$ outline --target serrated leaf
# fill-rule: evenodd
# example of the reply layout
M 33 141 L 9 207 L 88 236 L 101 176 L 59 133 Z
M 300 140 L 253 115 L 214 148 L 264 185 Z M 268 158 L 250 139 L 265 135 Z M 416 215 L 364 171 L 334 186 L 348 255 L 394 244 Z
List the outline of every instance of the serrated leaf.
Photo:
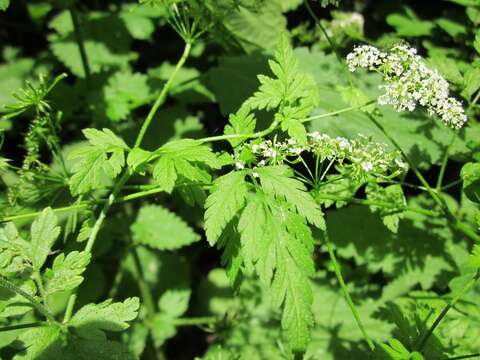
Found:
M 199 235 L 195 233 L 189 225 L 174 213 L 158 205 L 149 205 L 141 208 L 138 216 L 131 228 L 133 233 L 133 237 L 135 242 L 146 245 L 159 250 L 174 250 L 192 244 L 200 239 Z
M 172 317 L 177 318 L 183 315 L 187 311 L 191 294 L 191 290 L 187 288 L 182 288 L 178 289 L 169 289 L 161 295 L 158 305 L 160 311 Z
M 69 158 L 75 161 L 72 170 L 73 174 L 70 180 L 70 189 L 73 195 L 82 194 L 95 189 L 100 188 L 105 185 L 107 181 L 115 178 L 120 172 L 125 163 L 125 158 L 124 153 L 128 148 L 124 141 L 115 135 L 111 130 L 105 128 L 100 131 L 96 129 L 84 129 L 83 131 L 90 144 L 75 149 L 69 154 Z
M 31 243 L 23 239 L 19 234 L 17 229 L 13 223 L 7 223 L 0 231 L 0 274 L 7 277 L 11 274 L 18 274 L 31 269 Z
M 177 179 L 179 174 L 192 181 L 206 182 L 210 182 L 210 175 L 197 164 L 203 164 L 213 168 L 217 168 L 221 167 L 221 163 L 209 147 L 193 139 L 183 139 L 169 142 L 161 147 L 155 152 L 160 158 L 154 166 L 153 173 L 154 179 L 164 188 L 166 192 L 171 192 Z
M 132 297 L 120 302 L 113 303 L 111 299 L 98 304 L 88 304 L 79 309 L 72 318 L 69 323 L 70 326 L 74 326 L 84 339 L 96 339 L 105 337 L 104 331 L 111 331 L 116 332 L 128 329 L 130 321 L 134 320 L 137 316 L 140 304 L 138 297 Z
M 248 107 L 241 107 L 236 114 L 230 114 L 229 119 L 229 125 L 225 126 L 224 133 L 226 135 L 238 135 L 253 134 L 256 124 L 256 120 L 253 114 L 251 114 Z M 235 148 L 236 147 L 245 141 L 245 139 L 228 139 L 229 143 Z
M 401 185 L 391 185 L 387 187 L 382 187 L 377 183 L 369 183 L 366 188 L 367 199 L 375 203 L 383 204 L 385 206 L 370 205 L 370 209 L 374 212 L 379 212 L 383 222 L 388 229 L 394 233 L 398 232 L 399 221 L 403 218 L 403 212 L 406 206 L 406 200 Z
M 133 148 L 129 153 L 127 157 L 127 163 L 129 167 L 133 170 L 137 170 L 138 167 L 148 162 L 151 157 L 152 157 L 153 153 L 149 151 L 144 150 L 140 148 Z
M 100 130 L 92 128 L 82 129 L 84 135 L 92 146 L 96 147 L 106 152 L 112 152 L 119 149 L 125 150 L 129 149 L 123 140 L 117 136 L 108 128 L 104 128 Z
M 313 297 L 308 278 L 315 272 L 311 255 L 313 248 L 313 239 L 309 228 L 301 216 L 293 212 L 283 203 L 266 194 L 258 193 L 255 197 L 251 198 L 241 216 L 238 226 L 241 236 L 242 248 L 246 261 L 253 263 L 262 281 L 269 286 L 273 301 L 276 306 L 283 306 L 282 327 L 287 330 L 291 346 L 295 351 L 300 351 L 306 348 L 309 338 L 309 329 L 313 323 L 311 308 Z
M 425 36 L 430 34 L 435 25 L 432 21 L 423 21 L 419 19 L 412 13 L 408 11 L 407 15 L 399 14 L 392 14 L 387 16 L 386 20 L 388 24 L 395 28 L 399 36 L 414 37 Z
M 229 173 L 216 179 L 213 185 L 212 191 L 206 201 L 205 206 L 206 210 L 205 215 L 205 228 L 208 242 L 212 246 L 216 243 L 222 232 L 235 215 L 243 208 L 248 191 L 247 183 L 245 181 L 245 171 L 238 171 Z
M 73 251 L 66 255 L 62 253 L 55 258 L 51 269 L 47 269 L 45 273 L 46 282 L 45 283 L 45 292 L 47 296 L 59 291 L 73 290 L 81 284 L 83 280 L 82 275 L 90 261 L 92 255 L 88 252 Z
M 306 192 L 306 188 L 300 181 L 293 178 L 293 171 L 288 167 L 283 165 L 258 168 L 257 171 L 259 175 L 263 190 L 279 199 L 284 199 L 295 208 L 297 212 L 308 220 L 308 222 L 314 225 L 320 229 L 325 229 L 325 224 L 322 211 L 310 194 Z
M 53 245 L 57 239 L 60 233 L 60 228 L 57 224 L 57 218 L 53 211 L 48 207 L 42 211 L 41 215 L 33 222 L 30 230 L 31 236 L 31 258 L 33 266 L 36 271 L 40 270 L 47 258 Z
M 460 175 L 463 181 L 463 190 L 467 196 L 471 201 L 479 203 L 480 201 L 480 163 L 475 163 L 469 162 L 462 167 Z
M 133 109 L 145 104 L 150 100 L 150 95 L 151 91 L 148 82 L 147 76 L 143 74 L 127 72 L 116 72 L 112 77 L 110 77 L 107 84 L 104 89 L 104 96 L 106 103 L 106 114 L 109 119 L 113 121 L 117 121 L 126 120 L 132 109 Z

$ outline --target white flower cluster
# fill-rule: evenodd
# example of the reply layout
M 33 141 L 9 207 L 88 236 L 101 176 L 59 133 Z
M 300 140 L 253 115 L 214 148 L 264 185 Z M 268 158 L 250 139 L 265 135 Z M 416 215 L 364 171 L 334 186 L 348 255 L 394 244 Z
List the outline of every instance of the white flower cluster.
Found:
M 306 152 L 310 152 L 318 156 L 321 161 L 337 161 L 338 165 L 352 170 L 352 175 L 356 177 L 362 177 L 369 173 L 384 174 L 397 171 L 402 172 L 406 169 L 406 165 L 400 160 L 398 151 L 388 151 L 386 145 L 372 142 L 369 138 L 361 135 L 355 140 L 351 140 L 341 137 L 332 137 L 318 132 L 307 134 L 308 140 L 307 144 L 303 146 L 299 145 L 295 139 L 289 139 L 282 142 L 267 140 L 263 142 L 246 144 L 257 158 L 257 162 L 256 166 L 263 166 L 277 164 L 282 164 L 285 160 L 297 157 Z M 236 168 L 243 168 L 244 164 L 237 162 Z
M 446 125 L 459 129 L 466 123 L 467 119 L 461 103 L 457 100 L 449 96 L 449 83 L 439 74 L 438 70 L 428 68 L 421 56 L 417 55 L 416 49 L 403 45 L 398 45 L 392 48 L 387 54 L 372 46 L 365 45 L 354 48 L 353 52 L 347 55 L 347 63 L 350 71 L 354 72 L 359 67 L 380 72 L 383 76 L 384 84 L 379 86 L 385 93 L 378 98 L 379 105 L 391 105 L 398 111 L 413 111 L 418 104 L 425 107 L 430 115 L 438 115 Z
M 330 23 L 329 28 L 327 28 L 327 32 L 331 32 L 327 35 L 331 35 L 336 32 L 340 30 L 348 28 L 353 26 L 357 28 L 361 31 L 363 31 L 364 23 L 364 19 L 363 15 L 357 12 L 338 12 L 338 11 L 334 13 L 337 15 Z

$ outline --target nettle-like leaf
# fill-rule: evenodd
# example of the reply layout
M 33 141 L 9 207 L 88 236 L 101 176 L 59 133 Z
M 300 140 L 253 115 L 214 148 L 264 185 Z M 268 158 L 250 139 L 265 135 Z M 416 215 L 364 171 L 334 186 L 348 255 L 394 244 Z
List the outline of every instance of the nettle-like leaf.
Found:
M 201 239 L 199 235 L 184 221 L 174 213 L 161 206 L 155 205 L 149 205 L 141 208 L 138 216 L 135 222 L 131 227 L 134 241 L 140 244 L 144 244 L 156 249 L 163 250 L 174 250 L 191 244 Z
M 83 282 L 83 277 L 82 275 L 90 261 L 91 257 L 91 253 L 86 252 L 73 251 L 66 255 L 62 253 L 60 254 L 54 259 L 52 267 L 45 271 L 45 291 L 46 295 L 49 295 L 59 291 L 73 290 Z
M 40 270 L 47 258 L 53 245 L 59 236 L 61 230 L 59 226 L 57 226 L 57 219 L 51 208 L 47 208 L 42 211 L 40 216 L 33 222 L 30 230 L 31 234 L 30 257 L 35 270 Z
M 371 205 L 370 208 L 373 212 L 379 212 L 383 222 L 388 229 L 394 233 L 398 232 L 399 221 L 403 218 L 403 214 L 406 204 L 406 200 L 401 185 L 396 184 L 385 187 L 381 187 L 378 183 L 369 183 L 366 188 L 367 199 L 380 204 L 378 205 Z
M 107 181 L 115 178 L 120 172 L 125 163 L 125 157 L 124 152 L 130 150 L 123 140 L 115 135 L 111 130 L 105 128 L 101 130 L 93 129 L 84 129 L 83 132 L 90 144 L 74 150 L 70 155 L 70 159 L 75 161 L 72 169 L 73 175 L 70 180 L 70 189 L 73 195 L 79 195 L 104 186 Z
M 31 253 L 30 248 L 31 244 L 20 236 L 17 229 L 13 223 L 7 223 L 4 228 L 0 229 L 0 274 L 6 276 L 9 274 L 18 274 L 27 271 L 31 268 L 31 261 L 30 257 Z
M 109 331 L 116 332 L 126 330 L 129 326 L 129 322 L 133 320 L 137 317 L 140 304 L 138 297 L 129 298 L 122 302 L 113 303 L 111 299 L 98 304 L 90 304 L 86 305 L 77 311 L 70 321 L 68 325 L 75 327 L 78 333 L 85 339 L 96 339 L 105 337 L 104 331 Z
M 250 201 L 241 215 L 238 227 L 241 234 L 242 250 L 245 255 L 246 262 L 254 264 L 261 280 L 269 286 L 273 300 L 276 306 L 283 306 L 282 327 L 287 330 L 291 345 L 294 350 L 303 350 L 307 346 L 309 338 L 309 329 L 313 324 L 313 317 L 311 311 L 313 296 L 308 277 L 314 275 L 314 267 L 311 255 L 313 248 L 313 239 L 310 230 L 303 217 L 297 214 L 284 202 L 280 202 L 268 194 L 257 193 L 255 198 Z
M 240 108 L 236 114 L 231 114 L 229 117 L 229 125 L 225 126 L 224 133 L 226 135 L 242 135 L 251 134 L 254 132 L 256 124 L 256 120 L 253 114 L 250 113 L 250 109 L 246 106 Z M 241 139 L 229 139 L 228 142 L 235 148 L 245 141 Z
M 175 183 L 180 175 L 189 180 L 202 183 L 209 183 L 211 179 L 210 175 L 201 165 L 207 166 L 215 169 L 220 167 L 221 163 L 209 147 L 193 139 L 183 139 L 169 142 L 158 149 L 155 153 L 160 157 L 154 166 L 153 173 L 154 179 L 169 193 L 173 190 Z
M 104 95 L 107 106 L 106 107 L 106 116 L 113 121 L 125 120 L 133 109 L 142 105 L 143 105 L 149 101 L 151 92 L 148 83 L 148 79 L 146 75 L 138 73 L 124 72 L 118 72 L 109 79 L 107 84 L 104 89 Z
M 260 87 L 250 98 L 246 100 L 245 105 L 253 109 L 266 110 L 271 110 L 279 108 L 280 111 L 276 114 L 276 120 L 282 123 L 282 130 L 287 131 L 289 135 L 302 143 L 306 143 L 306 132 L 301 120 L 308 116 L 313 109 L 317 102 L 318 98 L 317 88 L 313 79 L 311 76 L 300 71 L 299 64 L 293 53 L 293 50 L 285 34 L 283 34 L 279 43 L 275 56 L 275 60 L 269 60 L 269 66 L 276 78 L 272 78 L 265 75 L 259 75 Z
M 243 171 L 238 171 L 229 173 L 216 179 L 214 182 L 211 195 L 207 199 L 205 205 L 206 209 L 205 216 L 205 225 L 207 240 L 212 246 L 216 243 L 226 226 L 233 218 L 244 206 L 246 197 L 248 193 L 248 185 L 245 180 L 246 173 Z
M 307 219 L 309 223 L 320 229 L 325 229 L 325 223 L 322 212 L 319 206 L 314 200 L 311 195 L 306 192 L 305 185 L 300 181 L 293 178 L 294 172 L 288 167 L 283 165 L 266 167 L 256 169 L 259 175 L 263 190 L 279 199 L 284 199 L 295 208 L 299 215 Z
M 293 171 L 286 166 L 270 166 L 254 169 L 261 185 L 255 186 L 256 192 L 249 193 L 249 188 L 255 188 L 244 180 L 248 172 L 244 170 L 230 173 L 217 179 L 206 202 L 205 225 L 208 240 L 212 245 L 216 243 L 226 248 L 222 260 L 227 266 L 231 284 L 236 284 L 243 261 L 250 268 L 254 268 L 260 278 L 269 288 L 276 306 L 283 306 L 282 326 L 287 330 L 292 346 L 296 351 L 306 348 L 309 336 L 309 329 L 313 323 L 311 312 L 312 295 L 308 277 L 315 273 L 311 255 L 313 248 L 313 239 L 308 223 L 324 230 L 325 225 L 322 213 L 319 206 L 314 200 L 301 182 L 293 178 Z M 237 228 L 240 235 L 240 242 L 235 235 L 232 220 L 239 215 Z M 227 235 L 219 239 L 222 232 Z

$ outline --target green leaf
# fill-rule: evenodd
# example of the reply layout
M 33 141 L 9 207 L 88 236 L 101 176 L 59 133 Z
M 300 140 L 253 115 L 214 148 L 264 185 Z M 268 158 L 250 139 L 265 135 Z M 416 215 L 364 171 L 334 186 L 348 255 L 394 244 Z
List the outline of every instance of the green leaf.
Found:
M 131 228 L 133 233 L 133 238 L 136 243 L 147 245 L 158 250 L 174 250 L 191 244 L 201 239 L 199 235 L 195 233 L 189 225 L 174 213 L 158 205 L 149 205 L 141 208 L 137 218 Z
M 60 228 L 57 224 L 57 218 L 53 211 L 48 207 L 42 211 L 41 215 L 32 223 L 31 230 L 31 258 L 34 269 L 38 271 L 44 264 L 50 252 L 53 245 L 57 239 L 60 233 Z
M 325 224 L 322 211 L 311 195 L 307 192 L 303 183 L 293 178 L 293 171 L 288 167 L 283 165 L 258 168 L 257 171 L 259 175 L 263 190 L 267 193 L 272 195 L 281 200 L 285 199 L 290 204 L 294 207 L 298 214 L 306 218 L 308 222 L 320 229 L 325 229 Z
M 149 102 L 151 90 L 148 84 L 148 79 L 146 75 L 138 73 L 133 73 L 125 71 L 115 73 L 112 77 L 110 77 L 107 84 L 104 89 L 104 98 L 106 102 L 106 116 L 113 121 L 117 121 L 126 120 L 132 110 Z
M 478 54 L 480 54 L 480 31 L 477 31 L 475 37 L 474 44 L 473 42 L 474 47 Z
M 15 360 L 28 359 L 33 359 L 44 360 L 56 358 L 62 358 L 60 343 L 61 329 L 59 326 L 51 325 L 50 326 L 40 327 L 29 330 L 24 333 L 20 337 L 26 349 L 25 354 L 17 354 L 14 358 Z
M 480 88 L 480 69 L 478 68 L 472 68 L 464 74 L 464 88 L 461 93 L 461 95 L 469 101 L 471 100 L 473 94 L 479 90 Z
M 6 11 L 9 6 L 10 2 L 10 0 L 0 0 L 0 10 L 5 11 Z
M 230 114 L 229 119 L 229 125 L 225 126 L 224 133 L 226 135 L 240 135 L 251 134 L 255 131 L 256 121 L 254 115 L 250 113 L 250 109 L 245 106 L 240 108 L 236 114 Z M 247 139 L 228 139 L 229 142 L 234 148 L 243 143 Z
M 91 254 L 87 252 L 72 251 L 65 256 L 64 252 L 60 254 L 54 259 L 52 268 L 45 271 L 45 292 L 47 296 L 59 291 L 73 290 L 83 282 L 83 277 L 82 275 L 90 261 L 91 257 Z
M 4 228 L 0 229 L 0 274 L 7 277 L 11 274 L 17 274 L 30 271 L 31 266 L 31 243 L 23 239 L 19 234 L 17 229 L 13 223 L 7 223 Z
M 210 182 L 210 175 L 196 164 L 203 164 L 213 168 L 218 168 L 222 165 L 210 148 L 193 139 L 183 139 L 169 142 L 155 152 L 161 157 L 154 166 L 153 175 L 154 179 L 169 193 L 172 191 L 179 174 L 192 181 L 206 182 Z
M 82 20 L 82 28 L 85 50 L 89 63 L 90 70 L 92 74 L 111 69 L 118 68 L 126 68 L 130 60 L 136 57 L 135 53 L 130 52 L 130 48 L 131 38 L 121 19 L 115 14 L 96 12 L 98 13 L 85 14 Z M 49 35 L 48 37 L 50 48 L 55 57 L 65 65 L 75 75 L 81 78 L 85 77 L 84 69 L 80 53 L 73 30 L 73 26 L 69 11 L 63 11 L 53 18 L 48 26 L 57 32 Z
M 160 312 L 164 313 L 174 318 L 177 318 L 181 316 L 187 311 L 191 294 L 191 290 L 187 288 L 182 288 L 178 289 L 169 289 L 160 296 L 159 303 L 159 308 Z
M 246 261 L 254 264 L 262 282 L 269 286 L 275 306 L 283 306 L 282 327 L 287 330 L 291 345 L 294 350 L 299 351 L 306 349 L 309 338 L 309 329 L 313 324 L 313 317 L 311 313 L 311 306 L 313 297 L 308 277 L 314 273 L 314 267 L 311 255 L 313 248 L 313 240 L 310 230 L 304 221 L 302 217 L 293 212 L 285 205 L 266 194 L 258 193 L 255 197 L 251 198 L 241 216 L 238 227 L 241 234 L 242 250 Z
M 469 162 L 471 163 L 467 163 L 462 167 L 460 175 L 463 181 L 463 190 L 467 196 L 471 201 L 479 203 L 480 201 L 480 163 L 473 163 Z
M 407 15 L 398 14 L 391 14 L 387 16 L 386 20 L 388 24 L 395 28 L 399 36 L 414 37 L 427 36 L 431 34 L 431 32 L 435 25 L 432 21 L 425 21 L 418 19 L 412 11 L 407 11 Z
M 113 303 L 111 299 L 98 304 L 89 304 L 84 306 L 75 313 L 69 323 L 70 326 L 74 326 L 80 335 L 86 339 L 96 339 L 105 337 L 104 331 L 111 331 L 116 332 L 126 330 L 129 326 L 129 322 L 136 319 L 140 305 L 138 297 L 127 298 L 124 302 L 119 302 Z
M 75 195 L 82 194 L 95 189 L 100 188 L 105 185 L 108 181 L 113 179 L 120 173 L 125 161 L 124 153 L 128 148 L 124 141 L 115 135 L 111 130 L 105 128 L 100 131 L 96 129 L 84 129 L 83 132 L 90 144 L 75 149 L 69 154 L 69 158 L 75 161 L 72 168 L 73 174 L 70 180 L 70 191 Z
M 149 151 L 144 150 L 140 148 L 133 148 L 129 153 L 127 157 L 127 163 L 130 168 L 135 171 L 140 167 L 149 161 L 152 157 L 153 153 Z
M 216 179 L 213 185 L 212 191 L 206 201 L 205 206 L 206 210 L 205 215 L 205 228 L 208 242 L 213 246 L 216 242 L 227 225 L 239 211 L 243 208 L 248 191 L 248 187 L 245 181 L 245 171 L 238 171 L 229 173 Z
M 436 24 L 442 29 L 446 32 L 452 37 L 454 38 L 461 34 L 466 34 L 467 32 L 467 28 L 463 25 L 459 23 L 446 18 L 441 18 L 436 20 Z
M 401 185 L 391 185 L 384 188 L 377 183 L 369 183 L 366 188 L 367 200 L 371 200 L 373 202 L 377 202 L 385 206 L 370 205 L 370 209 L 374 212 L 379 212 L 383 222 L 388 229 L 394 233 L 398 233 L 399 220 L 403 218 L 403 214 L 406 204 L 406 200 Z

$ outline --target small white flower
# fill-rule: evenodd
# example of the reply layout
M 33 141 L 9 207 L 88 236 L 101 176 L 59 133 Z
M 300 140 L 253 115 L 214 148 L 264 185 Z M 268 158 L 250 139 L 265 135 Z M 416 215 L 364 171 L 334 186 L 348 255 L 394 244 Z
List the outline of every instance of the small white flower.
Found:
M 373 163 L 369 161 L 366 161 L 361 164 L 362 169 L 367 172 L 369 172 L 373 170 Z
M 347 57 L 347 61 L 350 71 L 354 71 L 359 67 L 376 70 L 383 74 L 385 84 L 379 86 L 384 92 L 378 99 L 379 105 L 391 105 L 396 111 L 413 111 L 418 104 L 426 108 L 429 115 L 437 115 L 446 125 L 458 129 L 462 127 L 467 120 L 461 102 L 449 96 L 449 84 L 436 70 L 428 68 L 423 59 L 417 53 L 416 49 L 403 45 L 397 45 L 387 54 L 369 45 L 356 47 Z
M 237 170 L 241 170 L 245 168 L 245 166 L 243 162 L 242 161 L 238 161 L 236 162 L 235 163 L 235 167 Z

